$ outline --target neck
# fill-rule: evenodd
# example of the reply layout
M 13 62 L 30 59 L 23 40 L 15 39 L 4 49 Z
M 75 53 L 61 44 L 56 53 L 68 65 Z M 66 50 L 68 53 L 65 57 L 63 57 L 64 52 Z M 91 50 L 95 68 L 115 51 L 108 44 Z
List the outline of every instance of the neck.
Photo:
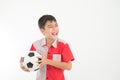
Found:
M 46 43 L 47 47 L 50 47 L 54 41 L 53 39 L 46 39 Z

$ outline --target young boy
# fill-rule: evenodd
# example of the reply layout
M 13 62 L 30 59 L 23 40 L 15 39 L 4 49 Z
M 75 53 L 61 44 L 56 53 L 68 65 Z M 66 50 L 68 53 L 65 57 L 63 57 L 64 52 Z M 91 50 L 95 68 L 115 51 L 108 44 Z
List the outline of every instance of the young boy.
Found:
M 45 37 L 46 38 L 43 38 L 34 42 L 31 47 L 30 50 L 31 51 L 36 51 L 42 55 L 42 59 L 40 61 L 41 63 L 37 65 L 41 68 L 37 71 L 37 79 L 35 80 L 65 80 L 64 75 L 64 70 L 71 70 L 72 66 L 72 62 L 74 59 L 74 57 L 67 42 L 66 42 L 63 40 L 58 38 L 59 28 L 56 20 L 54 16 L 50 15 L 44 15 L 38 20 L 38 24 L 41 32 Z M 20 62 L 22 70 L 29 72 L 29 70 L 24 67 L 21 63 L 22 63 L 22 57 L 20 61 Z

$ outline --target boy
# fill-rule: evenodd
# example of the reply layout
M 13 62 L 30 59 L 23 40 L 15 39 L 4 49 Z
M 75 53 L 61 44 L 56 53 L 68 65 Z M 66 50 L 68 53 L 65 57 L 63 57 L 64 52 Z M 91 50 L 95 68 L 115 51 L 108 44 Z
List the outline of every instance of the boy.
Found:
M 40 61 L 41 63 L 39 64 L 38 62 L 38 66 L 41 68 L 37 71 L 37 76 L 36 80 L 65 80 L 64 75 L 64 70 L 71 70 L 72 66 L 72 61 L 74 60 L 74 56 L 73 56 L 68 44 L 69 43 L 67 43 L 63 40 L 58 38 L 59 28 L 56 20 L 54 16 L 50 15 L 44 15 L 38 20 L 38 24 L 41 32 L 45 37 L 40 40 L 35 41 L 32 45 L 30 49 L 30 51 L 36 51 L 42 55 L 42 59 Z M 29 70 L 25 68 L 23 68 L 25 67 L 21 64 L 21 68 L 25 71 L 29 72 Z M 22 64 L 22 59 L 21 57 L 20 64 L 21 62 Z

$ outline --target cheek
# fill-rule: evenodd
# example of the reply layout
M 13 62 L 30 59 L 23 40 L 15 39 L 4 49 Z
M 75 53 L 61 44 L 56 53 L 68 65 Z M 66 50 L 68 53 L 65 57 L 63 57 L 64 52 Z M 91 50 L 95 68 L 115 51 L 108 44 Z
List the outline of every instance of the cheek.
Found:
M 49 36 L 51 34 L 52 30 L 48 30 L 50 31 L 46 31 L 44 35 L 47 36 Z
M 50 29 L 49 30 L 48 32 L 52 32 L 54 30 Z

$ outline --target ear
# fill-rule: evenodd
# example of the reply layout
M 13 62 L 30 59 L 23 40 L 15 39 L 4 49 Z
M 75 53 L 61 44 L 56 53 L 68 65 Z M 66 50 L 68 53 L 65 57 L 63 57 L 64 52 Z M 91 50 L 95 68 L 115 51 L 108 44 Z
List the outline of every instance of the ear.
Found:
M 44 34 L 44 29 L 40 29 L 41 33 Z

